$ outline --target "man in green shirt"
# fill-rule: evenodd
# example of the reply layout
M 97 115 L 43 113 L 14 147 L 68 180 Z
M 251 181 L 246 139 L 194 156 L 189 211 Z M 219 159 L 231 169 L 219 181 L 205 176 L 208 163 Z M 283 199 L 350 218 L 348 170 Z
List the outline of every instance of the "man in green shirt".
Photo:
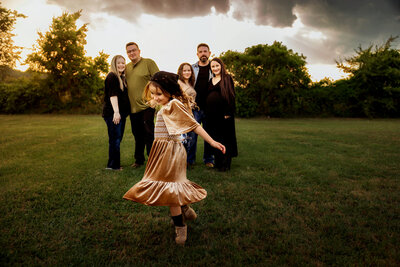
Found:
M 145 159 L 144 152 L 145 146 L 147 151 L 147 155 L 149 155 L 154 138 L 154 109 L 146 105 L 145 101 L 143 99 L 143 93 L 145 86 L 154 74 L 159 71 L 158 67 L 154 61 L 148 58 L 142 58 L 140 55 L 140 51 L 138 45 L 133 42 L 126 43 L 127 56 L 132 61 L 126 65 L 125 71 L 128 88 L 128 93 L 131 109 L 130 119 L 132 132 L 135 139 L 135 163 L 131 166 L 138 167 L 144 164 Z

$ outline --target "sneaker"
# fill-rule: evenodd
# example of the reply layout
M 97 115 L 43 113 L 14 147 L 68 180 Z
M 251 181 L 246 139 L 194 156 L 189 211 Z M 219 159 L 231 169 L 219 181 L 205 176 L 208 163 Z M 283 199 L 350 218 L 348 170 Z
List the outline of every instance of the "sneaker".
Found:
M 175 237 L 176 244 L 184 246 L 182 245 L 184 245 L 187 238 L 187 225 L 180 227 L 179 226 L 175 226 L 176 238 Z
M 205 163 L 205 166 L 209 168 L 214 168 L 214 164 L 210 162 L 209 163 Z
M 190 206 L 186 205 L 181 207 L 182 213 L 183 216 L 186 221 L 196 220 L 195 219 L 197 218 L 197 214 L 196 213 Z

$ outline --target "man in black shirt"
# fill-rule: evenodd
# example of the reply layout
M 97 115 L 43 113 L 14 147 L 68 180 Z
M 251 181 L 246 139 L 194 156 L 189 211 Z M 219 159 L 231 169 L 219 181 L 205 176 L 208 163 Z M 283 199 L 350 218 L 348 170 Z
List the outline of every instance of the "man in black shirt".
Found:
M 207 99 L 208 82 L 213 76 L 212 71 L 211 73 L 209 58 L 211 54 L 208 44 L 202 43 L 197 46 L 197 55 L 200 60 L 192 65 L 194 72 L 196 81 L 194 88 L 197 94 L 196 97 L 196 103 L 199 108 L 193 111 L 196 122 L 203 123 L 203 127 L 206 127 L 205 122 L 205 112 L 204 112 L 206 97 Z M 197 134 L 192 133 L 188 136 L 192 139 L 188 141 L 188 153 L 187 160 L 189 165 L 190 165 L 195 163 L 197 143 Z M 204 143 L 204 149 L 203 160 L 207 167 L 214 167 L 214 159 L 208 146 Z

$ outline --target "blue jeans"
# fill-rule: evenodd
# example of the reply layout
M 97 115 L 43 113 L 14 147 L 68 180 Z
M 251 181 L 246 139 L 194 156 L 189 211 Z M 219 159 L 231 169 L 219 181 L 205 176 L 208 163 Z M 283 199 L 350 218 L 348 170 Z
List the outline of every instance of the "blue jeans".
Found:
M 187 134 L 190 139 L 186 140 L 188 141 L 187 146 L 187 162 L 190 164 L 194 164 L 196 160 L 197 143 L 197 139 L 198 135 L 194 132 L 190 132 Z M 214 159 L 212 153 L 209 148 L 210 147 L 206 145 L 206 142 L 204 142 L 204 146 L 203 161 L 205 163 L 213 163 Z M 206 125 L 205 115 L 204 111 L 200 110 L 193 110 L 193 114 L 195 118 L 198 123 L 203 123 L 203 124 L 204 129 Z
M 120 144 L 122 140 L 124 132 L 126 120 L 126 116 L 121 115 L 121 119 L 119 124 L 114 124 L 112 120 L 114 120 L 112 116 L 108 117 L 104 117 L 107 126 L 109 139 L 109 157 L 107 165 L 107 168 L 118 169 L 121 167 L 120 164 Z

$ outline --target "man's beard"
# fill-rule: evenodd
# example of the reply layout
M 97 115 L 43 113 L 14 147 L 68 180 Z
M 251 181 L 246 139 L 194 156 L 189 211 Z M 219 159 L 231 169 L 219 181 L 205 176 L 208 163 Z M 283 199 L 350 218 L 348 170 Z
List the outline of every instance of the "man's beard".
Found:
M 208 59 L 206 56 L 202 56 L 200 59 L 200 60 L 202 63 L 206 63 Z

